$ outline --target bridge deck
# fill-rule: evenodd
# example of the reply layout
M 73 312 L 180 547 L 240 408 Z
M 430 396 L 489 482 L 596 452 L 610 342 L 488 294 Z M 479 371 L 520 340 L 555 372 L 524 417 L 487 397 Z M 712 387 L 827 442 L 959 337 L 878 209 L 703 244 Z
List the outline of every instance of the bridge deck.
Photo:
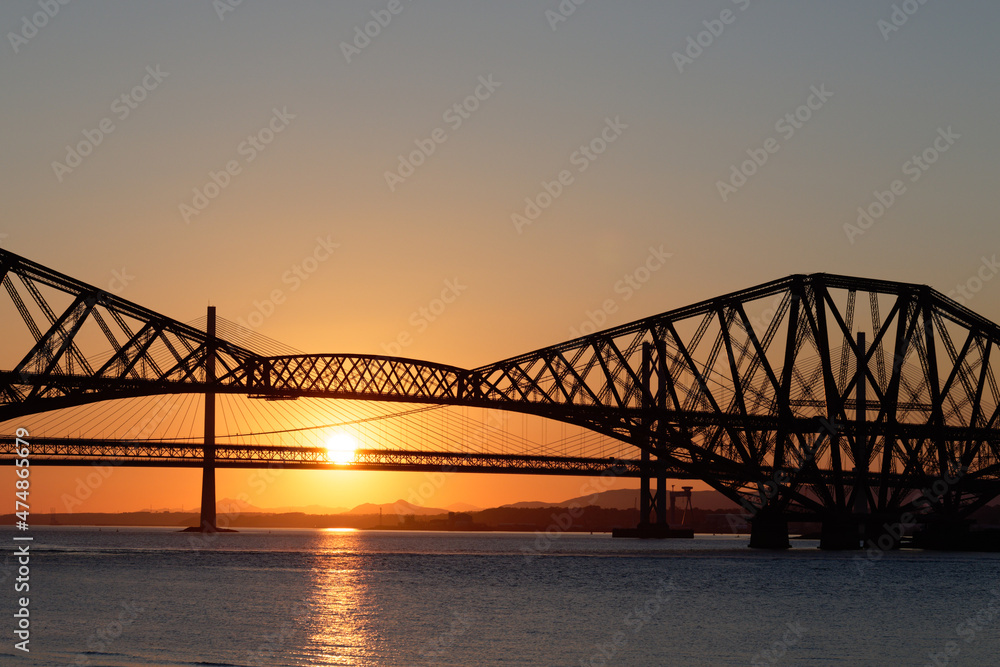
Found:
M 641 477 L 641 464 L 638 460 L 472 453 L 458 453 L 377 449 L 358 449 L 353 462 L 341 464 L 330 461 L 328 450 L 320 447 L 293 447 L 220 444 L 215 448 L 215 467 L 220 468 L 261 468 L 270 466 L 291 469 L 473 472 L 594 476 Z M 203 444 L 120 440 L 86 440 L 55 438 L 32 438 L 31 443 L 31 465 L 104 465 L 138 467 L 202 467 L 204 463 Z M 0 442 L 0 465 L 14 463 L 16 446 L 13 438 L 2 438 Z M 670 470 L 671 477 L 689 477 L 681 470 Z

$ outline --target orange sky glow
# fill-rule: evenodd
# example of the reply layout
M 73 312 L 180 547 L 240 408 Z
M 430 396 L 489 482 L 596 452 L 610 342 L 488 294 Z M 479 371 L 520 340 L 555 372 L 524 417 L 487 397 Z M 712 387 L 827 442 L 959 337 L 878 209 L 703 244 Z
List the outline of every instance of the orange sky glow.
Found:
M 1000 321 L 996 179 L 999 68 L 989 54 L 996 46 L 997 5 L 977 2 L 959 12 L 929 3 L 899 31 L 879 32 L 889 4 L 725 2 L 734 20 L 717 39 L 704 30 L 721 10 L 694 3 L 585 3 L 565 21 L 551 22 L 538 2 L 411 3 L 362 48 L 344 48 L 372 17 L 372 3 L 242 3 L 220 17 L 209 3 L 60 4 L 59 16 L 0 56 L 5 121 L 0 126 L 1 247 L 179 321 L 203 327 L 209 304 L 223 319 L 303 353 L 394 355 L 471 369 L 795 273 L 825 272 L 930 285 L 993 321 Z M 560 424 L 510 413 L 491 424 L 490 414 L 459 408 L 389 417 L 404 407 L 345 401 L 259 401 L 220 395 L 216 429 L 228 442 L 249 442 L 249 433 L 296 428 L 279 442 L 317 447 L 344 427 L 361 447 L 463 447 L 476 431 L 499 449 L 620 457 L 619 444 Z M 265 508 L 409 501 L 437 508 L 460 502 L 485 507 L 520 501 L 560 501 L 593 491 L 595 479 L 553 476 L 336 471 L 219 470 L 217 493 Z M 33 511 L 80 512 L 197 507 L 200 496 L 200 470 L 38 466 L 33 472 Z M 86 406 L 4 423 L 40 435 L 123 437 L 157 413 L 152 436 L 195 442 L 202 432 L 199 396 L 185 395 Z M 10 298 L 0 290 L 0 369 L 13 369 L 34 343 Z M 21 27 L 26 3 L 2 3 L 0 26 Z M 770 303 L 748 306 L 751 321 L 766 321 Z M 712 45 L 678 57 L 699 32 Z M 637 480 L 616 479 L 607 488 L 636 488 Z

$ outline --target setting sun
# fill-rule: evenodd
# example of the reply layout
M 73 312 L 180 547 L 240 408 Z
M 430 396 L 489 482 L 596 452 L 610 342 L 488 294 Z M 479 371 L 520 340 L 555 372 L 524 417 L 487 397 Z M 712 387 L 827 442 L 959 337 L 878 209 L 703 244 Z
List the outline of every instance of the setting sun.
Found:
M 340 432 L 332 434 L 326 441 L 325 446 L 327 450 L 327 458 L 331 464 L 346 465 L 354 462 L 355 454 L 358 444 L 355 437 L 347 433 Z

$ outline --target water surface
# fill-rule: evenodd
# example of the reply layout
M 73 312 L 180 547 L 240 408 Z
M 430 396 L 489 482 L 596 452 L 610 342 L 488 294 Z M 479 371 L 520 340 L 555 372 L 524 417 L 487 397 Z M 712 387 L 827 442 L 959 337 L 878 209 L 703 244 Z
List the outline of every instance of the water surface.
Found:
M 33 528 L 31 587 L 31 664 L 150 665 L 697 665 L 934 665 L 993 665 L 1000 654 L 1000 555 L 896 552 L 872 561 L 859 554 L 820 552 L 813 541 L 797 541 L 789 552 L 749 551 L 746 537 L 712 537 L 666 541 L 615 540 L 605 535 L 564 535 L 547 538 L 521 533 L 340 532 L 299 530 L 250 530 L 205 538 L 161 528 Z M 14 610 L 13 573 L 8 546 L 2 569 L 5 611 Z M 0 653 L 0 661 L 15 665 L 13 646 L 11 639 Z M 9 529 L 0 538 L 12 545 Z

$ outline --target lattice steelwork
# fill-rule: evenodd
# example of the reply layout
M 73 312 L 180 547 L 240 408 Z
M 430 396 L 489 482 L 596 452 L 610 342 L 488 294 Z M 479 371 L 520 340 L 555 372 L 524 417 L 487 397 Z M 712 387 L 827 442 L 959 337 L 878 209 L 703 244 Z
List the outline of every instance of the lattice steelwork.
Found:
M 31 336 L 30 346 L 10 370 L 0 371 L 0 420 L 109 398 L 204 390 L 206 343 L 206 333 L 6 251 L 0 249 L 0 281 Z M 256 356 L 252 351 L 220 339 L 215 350 L 218 374 L 232 373 Z M 5 347 L 12 345 L 15 332 L 11 322 L 4 323 Z
M 858 511 L 891 515 L 925 509 L 921 495 L 940 511 L 964 517 L 999 494 L 1000 395 L 991 363 L 1000 333 L 998 326 L 925 286 L 817 274 L 791 277 L 707 301 L 474 370 L 483 400 L 539 406 L 600 430 L 619 433 L 673 464 L 690 469 L 722 491 L 756 510 L 766 504 L 807 515 Z M 749 314 L 769 303 L 764 317 Z M 741 480 L 729 486 L 725 478 Z
M 1 281 L 27 328 L 25 352 L 10 371 L 0 372 L 0 422 L 31 413 L 117 397 L 211 391 L 272 399 L 311 397 L 474 406 L 523 412 L 576 424 L 635 445 L 637 471 L 701 478 L 753 512 L 766 509 L 801 518 L 856 513 L 894 516 L 911 509 L 962 519 L 1000 493 L 1000 395 L 992 366 L 999 326 L 925 286 L 821 274 L 792 276 L 470 370 L 439 364 L 373 355 L 271 355 L 217 339 L 217 381 L 205 382 L 206 334 L 5 251 L 0 251 Z M 95 344 L 113 348 L 100 364 L 93 364 Z M 486 457 L 471 467 L 514 466 Z M 42 287 L 59 294 L 62 306 L 43 293 Z
M 291 397 L 312 396 L 367 399 L 376 396 L 383 400 L 420 402 L 458 402 L 462 397 L 462 380 L 467 372 L 459 368 L 414 360 L 368 355 L 300 355 L 252 359 L 222 378 L 219 382 L 243 389 L 249 387 L 252 395 L 263 397 L 287 396 Z
M 643 473 L 639 461 L 620 459 L 614 460 L 578 457 L 535 456 L 379 449 L 360 449 L 354 452 L 350 462 L 338 463 L 332 461 L 326 447 L 295 447 L 264 445 L 220 445 L 215 448 L 216 468 L 257 468 L 275 465 L 283 469 L 412 471 L 453 471 L 490 473 L 549 474 L 589 476 L 639 477 Z M 30 440 L 32 465 L 101 465 L 135 467 L 202 467 L 203 451 L 201 445 L 170 442 L 51 438 L 34 438 Z M 0 460 L 14 459 L 17 448 L 15 437 L 0 438 Z M 684 476 L 684 471 L 671 471 L 678 476 Z

